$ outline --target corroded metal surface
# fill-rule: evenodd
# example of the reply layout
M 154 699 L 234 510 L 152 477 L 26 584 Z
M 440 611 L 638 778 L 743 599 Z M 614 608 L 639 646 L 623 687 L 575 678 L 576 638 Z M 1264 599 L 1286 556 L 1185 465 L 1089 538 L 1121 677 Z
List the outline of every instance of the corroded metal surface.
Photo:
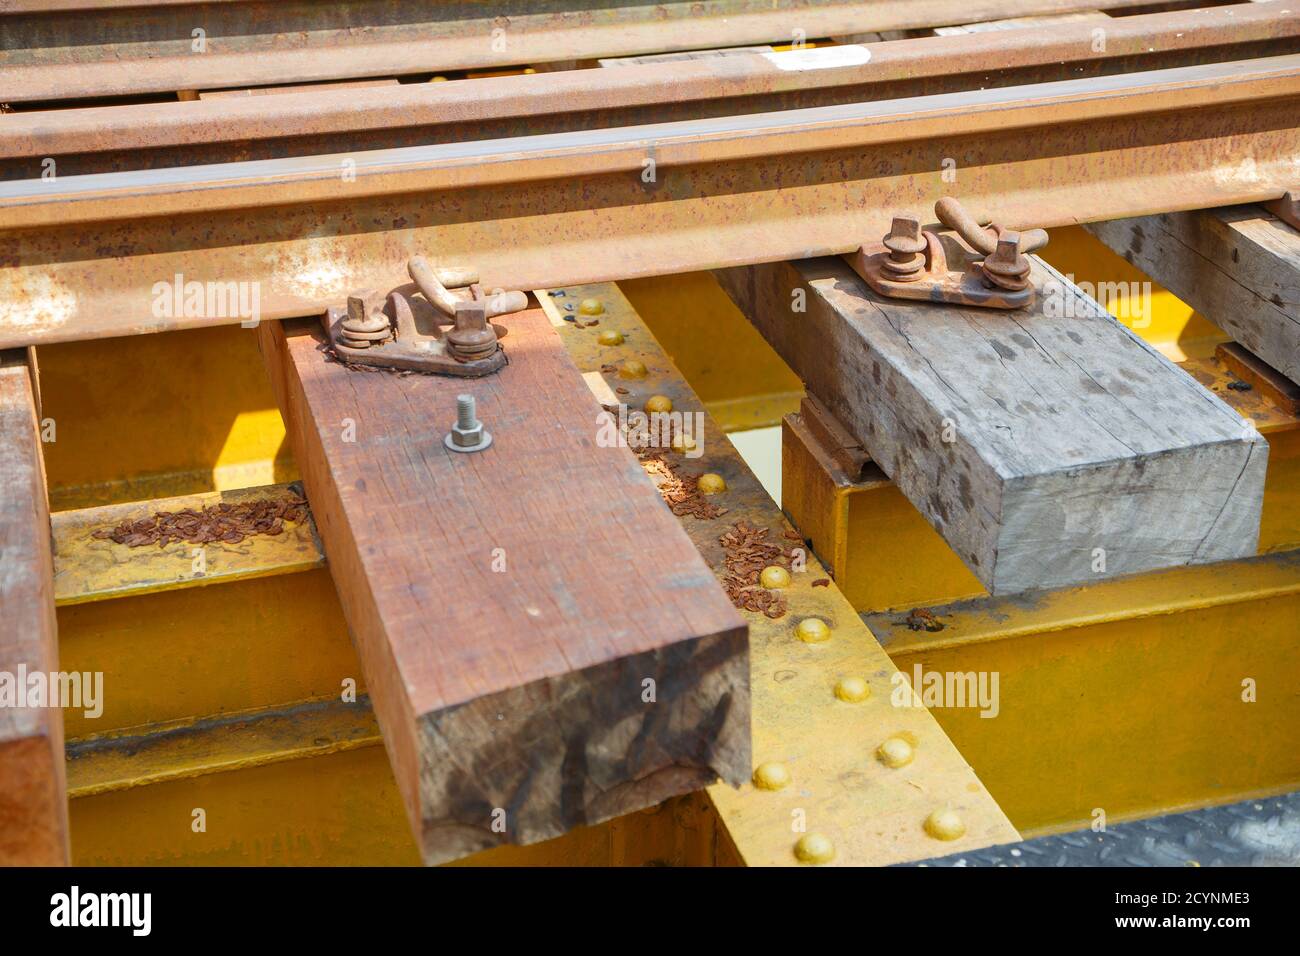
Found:
M 1000 87 L 1289 53 L 1300 51 L 1300 9 L 1276 2 L 1118 18 L 1106 24 L 1104 49 L 1096 50 L 1093 24 L 1067 22 L 1054 28 L 929 37 L 780 53 L 657 63 L 610 70 L 579 70 L 344 90 L 314 86 L 267 96 L 20 112 L 9 115 L 0 127 L 0 155 L 24 161 L 4 164 L 0 179 L 39 178 L 45 157 L 56 157 L 59 175 L 258 159 L 563 132 L 589 127 L 611 127 L 948 93 L 961 89 Z
M 358 154 L 353 178 L 339 175 L 343 156 L 64 179 L 46 185 L 6 184 L 0 194 L 0 347 L 244 321 L 247 316 L 159 307 L 157 283 L 251 283 L 257 288 L 262 320 L 319 313 L 353 289 L 396 285 L 411 254 L 433 248 L 448 265 L 474 264 L 485 288 L 522 288 L 673 273 L 850 251 L 884 230 L 893 213 L 925 215 L 936 198 L 954 190 L 940 175 L 949 165 L 958 171 L 961 200 L 971 209 L 995 208 L 1009 229 L 1070 223 L 1273 198 L 1297 175 L 1300 57 L 1281 57 L 1109 78 L 654 126 Z
M 10 0 L 0 51 L 0 102 L 119 95 L 471 69 L 825 37 L 859 32 L 912 28 L 1088 9 L 1093 0 L 744 0 L 671 0 L 655 4 L 608 0 L 502 0 L 483 10 L 479 4 L 417 2 L 413 0 L 357 0 L 329 5 L 270 1 L 210 4 L 199 22 L 186 4 L 153 4 L 52 17 L 50 12 L 89 5 L 93 2 L 41 4 Z M 1108 0 L 1111 8 L 1142 6 L 1149 0 Z M 203 49 L 196 49 L 194 29 L 202 29 Z

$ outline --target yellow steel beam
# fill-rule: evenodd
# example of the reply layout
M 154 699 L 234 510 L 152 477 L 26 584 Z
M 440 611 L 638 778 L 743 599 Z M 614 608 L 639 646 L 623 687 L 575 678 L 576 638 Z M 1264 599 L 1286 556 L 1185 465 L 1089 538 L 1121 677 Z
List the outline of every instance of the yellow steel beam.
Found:
M 380 731 L 365 695 L 350 704 L 339 699 L 303 702 L 290 707 L 236 713 L 225 716 L 154 723 L 145 728 L 85 736 L 70 743 L 67 749 L 70 797 L 78 798 L 224 771 L 244 769 L 297 758 L 322 755 L 381 743 Z
M 820 859 L 805 838 L 820 833 L 838 864 L 887 864 L 1014 839 L 1014 829 L 958 752 L 923 708 L 896 708 L 890 704 L 895 667 L 815 558 L 808 554 L 806 566 L 784 590 L 790 610 L 777 620 L 750 612 L 752 729 L 756 765 L 780 764 L 791 782 L 778 789 L 711 787 L 708 793 L 739 861 L 752 865 L 788 865 L 800 862 L 795 849 Z M 738 521 L 766 528 L 776 544 L 790 528 L 735 449 L 704 411 L 704 406 L 616 285 L 602 284 L 538 293 L 579 368 L 587 373 L 599 398 L 639 410 L 652 395 L 669 397 L 674 412 L 699 413 L 704 430 L 690 432 L 698 442 L 698 457 L 669 453 L 687 474 L 716 473 L 725 480 L 726 490 L 710 499 L 728 512 L 714 519 L 682 517 L 683 526 L 715 572 L 722 571 L 724 553 L 718 538 Z M 949 807 L 963 819 L 966 833 L 948 844 L 932 837 L 924 826 L 928 816 Z M 916 756 L 897 770 L 878 759 L 877 748 L 888 740 L 904 740 Z M 592 299 L 602 307 L 579 317 L 592 325 L 564 321 L 565 305 Z M 811 621 L 824 623 L 826 640 L 809 642 L 798 637 L 800 624 Z M 865 699 L 849 702 L 845 682 L 858 680 L 868 689 Z
M 1300 614 L 1300 552 L 1291 551 L 1248 560 L 1116 579 L 1084 588 L 1001 599 L 984 599 L 932 609 L 942 631 L 913 631 L 899 612 L 865 617 L 897 665 L 924 695 L 927 674 L 998 674 L 997 714 L 987 719 L 977 707 L 938 707 L 932 712 L 1016 824 L 1027 835 L 1063 830 L 1296 789 L 1300 780 L 1300 648 L 1293 639 Z
M 210 729 L 191 734 L 172 729 L 188 739 L 180 744 L 152 734 L 137 742 L 136 752 L 109 755 L 83 751 L 70 762 L 70 772 L 83 788 L 69 801 L 74 863 L 81 865 L 414 865 L 418 858 L 383 747 L 317 745 L 329 730 L 315 721 L 302 721 L 282 739 L 251 726 L 238 733 Z
M 620 281 L 619 287 L 722 430 L 728 432 L 778 425 L 784 415 L 797 410 L 804 389 L 801 381 L 754 328 L 709 273 L 693 273 L 672 277 Z
M 246 502 L 301 497 L 301 490 L 284 484 L 221 492 L 215 492 L 59 512 L 52 515 L 55 599 L 60 606 L 154 592 L 187 585 L 205 585 L 307 570 L 324 566 L 324 559 L 310 514 L 301 522 L 286 522 L 283 534 L 250 536 L 237 544 L 217 542 L 199 546 L 176 540 L 163 547 L 152 545 L 132 547 L 94 536 L 95 532 L 114 529 L 123 523 L 150 518 L 156 513 L 237 505 Z
M 369 704 L 363 697 L 354 704 L 322 700 L 214 719 L 177 721 L 131 732 L 82 739 L 70 745 L 68 767 L 76 865 L 419 865 L 419 858 Z M 710 865 L 726 856 L 725 839 L 706 795 L 698 792 L 596 827 L 582 827 L 562 837 L 529 847 L 505 846 L 449 864 L 459 866 L 501 866 Z
M 82 710 L 67 710 L 65 720 L 69 739 L 128 727 L 277 706 L 303 699 L 339 696 L 347 679 L 354 679 L 359 693 L 365 687 L 329 574 L 325 568 L 289 575 L 249 579 L 211 587 L 191 587 L 57 608 L 62 669 L 104 674 L 103 713 L 98 717 L 87 717 Z
M 52 511 L 292 481 L 298 475 L 284 440 L 286 433 L 258 355 L 255 330 L 229 326 L 191 330 L 175 336 L 133 336 L 100 343 L 66 343 L 38 348 L 44 399 L 44 448 Z

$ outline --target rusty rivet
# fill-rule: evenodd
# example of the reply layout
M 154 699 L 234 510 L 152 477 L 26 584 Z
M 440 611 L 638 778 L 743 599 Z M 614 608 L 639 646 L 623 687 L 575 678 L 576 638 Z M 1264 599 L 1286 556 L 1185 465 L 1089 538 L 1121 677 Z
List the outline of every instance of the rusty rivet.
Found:
M 764 568 L 760 575 L 760 583 L 764 588 L 777 589 L 788 587 L 791 582 L 791 575 L 785 568 L 773 565 Z
M 835 855 L 834 845 L 829 838 L 820 833 L 809 833 L 800 838 L 794 846 L 794 853 L 797 859 L 804 863 L 817 864 L 823 864 L 832 860 Z
M 592 298 L 588 298 L 581 301 L 578 311 L 584 315 L 593 316 L 603 314 L 605 310 L 603 304 L 599 299 Z
M 831 630 L 824 621 L 818 618 L 805 618 L 795 627 L 798 638 L 806 643 L 820 643 L 829 640 L 831 636 Z
M 935 839 L 946 841 L 956 840 L 965 834 L 966 828 L 962 820 L 952 809 L 946 807 L 929 814 L 924 823 L 924 827 L 927 833 Z
M 782 789 L 790 784 L 792 778 L 786 766 L 779 762 L 764 762 L 755 769 L 752 776 L 753 784 L 760 789 L 770 791 L 776 791 Z
M 727 486 L 724 478 L 716 473 L 705 473 L 698 478 L 697 485 L 697 489 L 700 493 L 708 495 L 718 494 L 727 490 Z
M 647 413 L 667 413 L 672 411 L 673 405 L 671 399 L 666 396 L 660 395 L 653 395 L 645 402 L 644 409 Z
M 842 678 L 836 685 L 834 691 L 835 695 L 839 700 L 851 703 L 858 703 L 867 699 L 871 695 L 871 690 L 867 681 L 863 678 L 855 676 Z
M 614 346 L 621 345 L 624 341 L 624 337 L 621 332 L 614 330 L 604 330 L 597 336 L 597 340 L 600 345 L 607 346 Z
M 619 377 L 626 379 L 641 379 L 646 377 L 648 373 L 647 367 L 640 360 L 627 360 L 620 367 L 618 371 Z

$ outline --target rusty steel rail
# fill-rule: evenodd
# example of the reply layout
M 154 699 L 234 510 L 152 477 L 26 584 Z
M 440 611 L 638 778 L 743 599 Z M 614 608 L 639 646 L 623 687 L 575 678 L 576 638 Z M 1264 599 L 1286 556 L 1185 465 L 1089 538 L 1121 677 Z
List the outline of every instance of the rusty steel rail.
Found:
M 311 89 L 281 95 L 16 113 L 0 124 L 0 157 L 29 160 L 4 164 L 0 179 L 36 178 L 47 158 L 55 157 L 60 175 L 223 162 L 566 132 L 586 127 L 626 126 L 946 93 L 961 89 L 1016 85 L 1300 52 L 1300 4 L 1273 0 L 1263 3 L 1126 17 L 1107 22 L 1105 50 L 1094 49 L 1094 22 L 1065 22 L 1050 30 L 1020 29 L 882 42 L 820 50 L 648 64 L 613 70 L 582 70 L 342 91 Z
M 774 42 L 779 43 L 871 31 L 905 29 L 1095 9 L 1095 0 L 675 0 L 660 3 L 578 2 L 574 0 L 507 0 L 482 5 L 420 2 L 416 0 L 359 0 L 327 5 L 248 0 L 208 5 L 153 3 L 116 7 L 91 1 L 6 0 L 0 20 L 0 103 L 118 96 L 460 70 Z M 1150 0 L 1107 0 L 1107 9 L 1138 7 Z
M 1276 198 L 1295 181 L 1300 153 L 1300 55 L 1067 82 L 647 126 L 316 157 L 0 184 L 0 347 L 118 335 L 241 320 L 239 315 L 161 315 L 152 307 L 159 282 L 256 283 L 262 319 L 311 314 L 340 303 L 351 289 L 400 285 L 408 256 L 435 251 L 441 263 L 475 268 L 485 287 L 536 288 L 846 252 L 883 233 L 894 212 L 926 217 L 939 195 L 954 194 L 973 210 L 992 211 L 1009 228 L 1043 227 Z

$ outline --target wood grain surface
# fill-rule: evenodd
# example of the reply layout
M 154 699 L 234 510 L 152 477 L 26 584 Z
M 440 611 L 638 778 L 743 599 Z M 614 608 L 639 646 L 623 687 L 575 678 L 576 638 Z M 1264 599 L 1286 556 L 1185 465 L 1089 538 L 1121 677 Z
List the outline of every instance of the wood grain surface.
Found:
M 16 682 L 20 669 L 48 674 L 59 668 L 52 574 L 51 537 L 43 464 L 31 377 L 23 351 L 0 353 L 0 671 Z M 62 713 L 58 707 L 0 706 L 0 865 L 56 865 L 68 862 L 67 808 Z
M 930 522 L 992 594 L 1064 587 L 1146 570 L 1244 557 L 1256 553 L 1268 446 L 1251 424 L 1115 320 L 1048 265 L 1034 258 L 1033 279 L 1044 292 L 1029 310 L 1007 312 L 878 297 L 842 259 L 814 259 L 720 272 L 720 280 L 773 346 Z M 797 290 L 806 298 L 806 311 L 794 311 Z
M 441 862 L 504 842 L 527 843 L 644 807 L 716 780 L 738 783 L 750 776 L 747 628 L 630 451 L 597 444 L 599 408 L 540 309 L 507 317 L 509 366 L 495 375 L 475 380 L 352 370 L 324 360 L 317 322 L 263 323 L 260 336 L 333 577 L 356 642 L 396 776 L 427 862 Z M 461 392 L 472 394 L 494 443 L 479 454 L 451 453 L 443 444 Z
M 1232 338 L 1292 381 L 1300 384 L 1300 232 L 1258 206 L 1240 206 L 1094 223 L 1085 228 L 1116 252 L 1228 333 Z

